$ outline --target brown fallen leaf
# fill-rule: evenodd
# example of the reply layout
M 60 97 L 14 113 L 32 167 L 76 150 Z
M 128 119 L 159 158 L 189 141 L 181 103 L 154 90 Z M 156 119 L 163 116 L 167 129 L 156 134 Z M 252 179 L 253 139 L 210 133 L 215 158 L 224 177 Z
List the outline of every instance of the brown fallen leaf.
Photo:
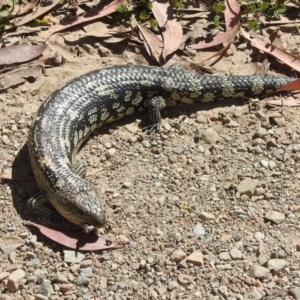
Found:
M 285 85 L 276 91 L 276 92 L 285 91 L 290 91 L 288 92 L 296 91 L 300 91 L 300 79 L 294 79 L 296 80 Z
M 221 44 L 225 42 L 230 45 L 230 44 L 236 35 L 239 29 L 239 24 L 241 16 L 240 10 L 240 6 L 236 0 L 226 0 L 225 2 L 226 8 L 224 12 L 226 27 L 226 32 L 220 32 L 216 34 L 211 42 L 201 41 L 199 43 L 192 45 L 188 46 L 188 48 L 197 50 L 204 49 L 216 46 Z
M 32 33 L 38 32 L 44 29 L 46 27 L 28 27 L 23 26 L 16 28 L 16 30 L 12 32 L 8 32 L 8 33 L 2 35 L 2 38 L 5 39 L 12 36 L 19 36 Z M 48 29 L 48 26 L 47 27 Z
M 6 65 L 18 63 L 21 63 L 29 61 L 41 55 L 44 50 L 46 49 L 46 45 L 15 45 L 17 46 L 12 46 L 0 49 L 0 65 Z
M 86 32 L 84 34 L 87 36 L 91 36 L 104 38 L 107 37 L 111 37 L 112 35 L 111 30 L 112 32 L 111 26 L 112 25 L 108 24 L 98 21 L 99 22 L 94 22 L 83 26 L 83 30 Z M 74 32 L 70 33 L 73 34 L 74 34 Z M 81 34 L 83 33 L 78 33 Z
M 126 5 L 128 1 L 124 0 L 113 0 L 111 3 L 103 7 L 103 5 L 102 4 L 80 15 L 71 18 L 53 28 L 50 33 L 49 37 L 53 34 L 80 24 L 92 21 L 92 20 L 96 20 L 112 13 L 116 12 L 117 7 L 121 4 Z
M 300 72 L 300 59 L 296 56 L 276 47 L 269 43 L 267 43 L 263 41 L 256 38 L 252 38 L 242 27 L 240 30 L 245 38 L 250 41 L 251 41 L 252 46 L 265 52 L 278 59 L 295 70 L 299 72 Z
M 121 36 L 117 37 L 112 37 L 105 39 L 105 41 L 103 42 L 112 44 L 117 43 L 122 42 L 122 41 L 127 39 L 127 37 L 125 36 L 121 37 Z
M 293 95 L 299 98 L 294 99 L 296 98 L 289 97 L 288 99 L 268 100 L 265 101 L 269 104 L 280 106 L 286 106 L 293 107 L 300 106 L 300 102 L 299 95 L 295 95 L 297 94 Z M 295 81 L 291 82 L 276 90 L 276 93 L 281 92 L 291 92 L 300 91 L 300 79 L 295 79 Z M 269 95 L 274 93 L 269 93 L 271 94 L 266 94 Z
M 22 4 L 19 4 L 15 5 L 13 12 L 10 14 L 13 16 L 19 16 L 25 14 L 31 10 L 35 7 L 36 7 L 39 1 L 40 0 L 33 0 L 33 1 L 26 3 L 19 2 Z
M 83 27 L 86 36 L 103 37 L 110 37 L 117 34 L 120 35 L 124 35 L 132 31 L 131 27 L 126 27 L 122 25 L 120 25 L 116 28 L 112 28 L 111 25 L 112 24 L 108 24 L 99 21 L 92 23 L 91 23 L 84 26 Z
M 224 14 L 226 27 L 226 31 L 228 31 L 234 28 L 238 24 L 239 24 L 241 16 L 240 6 L 237 0 L 225 0 L 226 10 L 225 8 Z
M 180 8 L 180 10 L 179 10 L 181 15 L 180 16 L 181 19 L 186 19 L 201 18 L 205 19 L 209 18 L 209 17 L 211 13 L 210 11 L 201 9 L 202 8 Z
M 42 74 L 41 67 L 29 67 L 31 68 L 13 70 L 12 72 L 1 74 L 0 89 L 0 91 L 6 90 L 8 88 L 14 86 L 16 86 L 23 83 L 28 79 L 26 78 L 36 78 Z
M 119 242 L 112 242 L 104 238 L 98 236 L 92 233 L 74 232 L 63 230 L 55 230 L 33 222 L 26 222 L 25 225 L 31 225 L 39 229 L 41 233 L 50 239 L 56 242 L 69 248 L 78 250 L 83 251 L 87 251 L 104 250 L 120 248 L 124 246 L 129 243 L 129 241 Z
M 161 54 L 162 53 L 163 43 L 161 39 L 150 30 L 141 24 L 137 23 L 134 17 L 132 17 L 132 25 L 137 27 L 139 30 L 139 35 L 149 56 L 156 60 L 156 61 L 159 65 L 163 65 L 163 67 L 168 67 L 174 63 L 177 62 L 181 63 L 181 59 L 176 55 L 174 53 L 165 65 L 163 60 Z M 133 40 L 136 38 L 132 37 L 130 38 Z
M 167 56 L 175 52 L 179 47 L 181 43 L 183 32 L 181 24 L 174 17 L 174 12 L 172 6 L 170 6 L 169 1 L 164 2 L 154 1 L 152 11 L 154 16 L 162 30 L 163 42 L 162 57 L 165 62 Z
M 183 37 L 179 48 L 180 50 L 184 50 L 185 49 L 187 45 L 194 44 L 198 40 L 203 40 L 209 36 L 211 36 L 211 30 L 208 29 L 208 25 L 203 27 L 202 26 L 198 26 L 196 27 L 192 30 L 186 33 Z
M 293 25 L 298 24 L 298 26 L 300 25 L 298 20 L 298 23 L 296 20 L 292 20 L 288 18 L 281 15 L 280 18 L 281 16 L 280 20 L 275 20 L 266 18 L 265 16 L 261 16 L 259 17 L 259 21 L 264 25 L 276 25 L 287 24 L 292 23 Z
M 139 30 L 139 35 L 149 56 L 153 58 L 159 65 L 162 65 L 163 63 L 161 56 L 163 45 L 163 43 L 161 39 L 150 31 L 150 29 L 146 28 L 143 24 L 138 24 L 132 16 L 132 20 L 133 24 L 135 22 Z
M 10 24 L 5 26 L 5 29 L 8 29 L 14 27 L 18 27 L 27 23 L 33 20 L 38 18 L 43 15 L 49 11 L 53 8 L 60 3 L 60 0 L 51 0 L 51 3 L 48 5 L 39 5 L 38 8 L 31 13 L 26 15 L 15 18 Z
M 299 107 L 300 105 L 300 99 L 287 99 L 283 100 L 279 99 L 277 100 L 267 100 L 266 102 L 269 104 L 278 106 L 295 107 Z
M 204 64 L 209 60 L 215 57 L 217 57 L 223 55 L 223 53 L 225 53 L 229 48 L 233 39 L 234 39 L 234 35 L 231 40 L 230 38 L 228 41 L 224 42 L 224 48 L 223 48 L 217 52 L 210 56 L 204 60 L 196 64 L 199 66 L 202 66 Z
M 236 0 L 226 0 L 226 8 L 224 13 L 225 17 L 226 27 L 227 31 L 224 33 L 221 32 L 217 34 L 212 42 L 203 45 L 203 41 L 197 44 L 206 48 L 220 44 L 224 44 L 224 47 L 216 53 L 212 55 L 206 59 L 197 64 L 198 66 L 202 65 L 212 58 L 220 56 L 227 51 L 236 35 L 239 29 L 239 23 L 241 15 L 239 4 Z
M 233 39 L 236 35 L 239 29 L 239 25 L 238 25 L 231 30 L 227 32 L 220 32 L 216 34 L 211 42 L 201 41 L 200 42 L 196 44 L 190 45 L 186 48 L 188 48 L 196 50 L 204 49 L 216 46 L 221 44 L 225 42 L 232 41 Z

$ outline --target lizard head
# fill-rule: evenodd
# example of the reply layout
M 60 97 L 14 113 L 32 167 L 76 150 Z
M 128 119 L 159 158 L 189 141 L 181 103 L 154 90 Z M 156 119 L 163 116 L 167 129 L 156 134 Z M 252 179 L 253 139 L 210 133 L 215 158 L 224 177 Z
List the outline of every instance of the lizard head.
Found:
M 76 184 L 74 181 L 67 189 L 63 189 L 67 193 L 60 193 L 61 201 L 59 202 L 63 204 L 58 206 L 60 207 L 55 207 L 61 215 L 69 221 L 83 228 L 86 232 L 103 227 L 106 222 L 106 217 L 104 213 L 103 205 L 101 201 L 100 196 L 96 188 L 90 183 L 84 179 L 80 178 L 80 180 L 76 180 Z

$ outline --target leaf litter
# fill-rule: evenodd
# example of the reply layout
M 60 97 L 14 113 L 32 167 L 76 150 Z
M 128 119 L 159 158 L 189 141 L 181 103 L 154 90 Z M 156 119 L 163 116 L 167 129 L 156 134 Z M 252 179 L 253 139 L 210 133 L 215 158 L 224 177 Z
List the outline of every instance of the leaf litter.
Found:
M 36 223 L 32 222 L 26 222 L 27 225 L 33 226 L 39 229 L 42 234 L 52 240 L 60 244 L 69 248 L 74 249 L 78 251 L 89 251 L 104 250 L 115 249 L 123 247 L 130 242 L 127 241 L 113 242 L 104 238 L 100 237 L 93 233 L 88 233 L 63 230 L 52 229 Z
M 21 63 L 30 61 L 40 56 L 46 48 L 46 46 L 44 45 L 15 45 L 17 46 L 13 46 L 0 49 L 0 65 L 8 65 L 17 63 Z
M 168 2 L 162 3 L 163 2 L 154 1 L 152 10 L 153 14 L 159 25 L 163 29 L 161 32 L 163 40 L 163 46 L 161 55 L 164 62 L 168 56 L 176 51 L 180 46 L 183 34 L 182 26 L 175 16 L 175 14 L 171 6 Z

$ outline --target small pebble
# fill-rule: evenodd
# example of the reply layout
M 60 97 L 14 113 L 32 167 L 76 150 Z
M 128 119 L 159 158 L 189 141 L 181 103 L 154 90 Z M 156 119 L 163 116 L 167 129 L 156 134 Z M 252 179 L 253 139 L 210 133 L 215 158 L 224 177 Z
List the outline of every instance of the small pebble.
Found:
M 216 217 L 212 214 L 205 212 L 201 212 L 199 215 L 200 219 L 205 220 L 203 221 L 214 220 L 215 218 Z
M 259 265 L 254 265 L 250 270 L 249 272 L 249 276 L 258 279 L 264 279 L 268 278 L 268 277 L 270 273 L 269 269 L 263 267 Z
M 265 215 L 265 217 L 266 219 L 275 223 L 278 224 L 282 223 L 285 219 L 285 215 L 276 211 L 267 211 Z
M 3 135 L 2 138 L 2 140 L 5 145 L 9 145 L 10 143 L 10 141 L 7 135 Z
M 201 137 L 204 142 L 208 144 L 214 144 L 219 140 L 219 136 L 218 133 L 211 128 L 207 128 L 209 129 L 204 130 L 202 133 Z
M 234 249 L 230 250 L 230 255 L 232 258 L 233 259 L 242 259 L 243 257 L 243 255 L 241 251 L 237 249 L 233 248 Z
M 272 271 L 273 270 L 280 270 L 284 268 L 287 264 L 287 261 L 282 259 L 271 259 L 269 260 L 268 260 L 267 264 L 267 268 Z
M 203 256 L 201 252 L 200 251 L 196 251 L 194 252 L 188 256 L 186 260 L 188 262 L 186 263 L 191 263 L 195 265 L 199 266 L 203 265 L 204 261 L 203 260 Z
M 205 234 L 205 230 L 202 226 L 202 224 L 198 223 L 194 226 L 193 231 L 193 232 L 196 236 L 201 237 L 199 236 L 204 236 Z
M 263 233 L 259 232 L 255 232 L 254 237 L 257 241 L 260 241 L 264 240 L 265 236 Z
M 184 152 L 184 148 L 182 146 L 178 146 L 174 148 L 173 147 L 173 152 L 176 154 L 182 154 Z
M 183 251 L 179 249 L 180 250 L 175 250 L 172 254 L 170 258 L 172 260 L 170 261 L 179 262 L 182 260 L 186 257 L 186 253 Z
M 77 251 L 68 250 L 64 250 L 64 261 L 68 263 L 78 263 L 85 259 L 85 255 Z

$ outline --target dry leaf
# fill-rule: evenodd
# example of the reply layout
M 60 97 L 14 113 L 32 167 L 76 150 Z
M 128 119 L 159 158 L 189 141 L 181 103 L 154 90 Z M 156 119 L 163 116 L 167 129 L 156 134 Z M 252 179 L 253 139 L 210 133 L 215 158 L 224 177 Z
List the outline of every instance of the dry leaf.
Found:
M 279 99 L 277 100 L 267 100 L 267 103 L 273 105 L 279 106 L 294 107 L 299 107 L 300 105 L 300 99 L 291 99 L 283 100 Z
M 120 25 L 116 28 L 112 28 L 111 24 L 107 24 L 99 21 L 97 22 L 88 24 L 88 25 L 83 26 L 84 31 L 86 32 L 84 36 L 89 36 L 102 37 L 100 38 L 106 37 L 110 37 L 114 35 L 114 34 L 118 34 L 122 35 L 132 31 L 130 27 L 126 28 L 125 26 L 121 25 Z
M 226 10 L 225 8 L 224 14 L 226 27 L 226 31 L 229 31 L 236 27 L 236 25 L 238 25 L 241 17 L 240 6 L 237 0 L 225 0 Z
M 56 242 L 69 248 L 78 250 L 82 251 L 86 251 L 105 250 L 119 248 L 129 243 L 128 241 L 124 242 L 112 242 L 108 240 L 98 236 L 92 233 L 74 232 L 63 230 L 56 230 L 37 224 L 33 222 L 28 222 L 27 224 L 37 227 L 43 235 Z
M 227 51 L 231 44 L 231 43 L 234 38 L 234 35 L 231 40 L 230 38 L 227 42 L 223 43 L 226 44 L 222 49 L 210 56 L 204 60 L 196 64 L 199 66 L 203 65 L 205 63 L 209 60 L 215 57 L 221 56 L 221 55 Z
M 16 4 L 12 13 L 13 16 L 17 16 L 25 14 L 31 10 L 35 7 L 36 7 L 39 1 L 40 0 L 34 0 L 30 2 L 24 4 L 20 2 L 22 4 L 20 5 Z
M 276 47 L 269 43 L 265 43 L 265 42 L 256 38 L 253 38 L 242 28 L 240 29 L 243 35 L 247 40 L 251 41 L 251 43 L 254 47 L 263 51 L 275 57 L 280 60 L 293 69 L 300 72 L 300 59 L 296 56 Z
M 10 25 L 14 25 L 12 26 L 8 25 L 4 28 L 7 29 L 13 27 L 18 27 L 27 23 L 35 19 L 36 19 L 45 14 L 53 8 L 60 3 L 60 0 L 52 0 L 51 4 L 50 5 L 42 6 L 44 5 L 39 5 L 37 10 L 33 11 L 31 14 L 27 14 L 24 16 L 19 17 L 14 19 L 14 22 Z
M 103 7 L 103 5 L 102 4 L 92 9 L 81 15 L 76 16 L 71 18 L 64 22 L 58 25 L 54 28 L 51 31 L 50 35 L 75 26 L 84 23 L 89 22 L 93 20 L 96 20 L 112 13 L 116 12 L 116 8 L 121 4 L 126 5 L 128 1 L 124 0 L 114 0 L 109 4 Z
M 188 46 L 188 48 L 192 49 L 196 49 L 198 50 L 216 46 L 221 44 L 225 42 L 227 42 L 227 47 L 229 43 L 230 44 L 236 35 L 239 29 L 239 23 L 241 15 L 240 10 L 239 3 L 235 0 L 225 0 L 226 8 L 224 12 L 226 27 L 226 32 L 220 32 L 216 34 L 211 42 L 201 41 L 199 43 L 192 45 Z
M 16 30 L 12 32 L 7 33 L 2 35 L 2 38 L 5 39 L 12 36 L 19 36 L 32 33 L 38 32 L 42 30 L 44 28 L 42 27 L 28 27 L 23 26 L 16 28 Z
M 32 77 L 36 78 L 42 74 L 41 67 L 31 67 L 33 68 L 28 68 L 19 70 L 15 70 L 9 74 L 5 73 L 3 75 L 0 82 L 0 91 L 2 91 L 10 87 L 19 85 L 20 84 L 24 83 L 27 79 L 28 78 Z
M 15 45 L 17 46 L 12 46 L 0 49 L 0 65 L 6 65 L 18 63 L 21 63 L 29 61 L 41 55 L 44 50 L 45 50 L 46 46 L 44 45 Z
M 183 19 L 201 18 L 206 19 L 211 15 L 211 12 L 207 10 L 204 10 L 200 8 L 180 8 L 180 18 Z
M 259 17 L 259 21 L 264 25 L 276 25 L 287 24 L 292 23 L 293 25 L 296 24 L 300 25 L 300 23 L 296 20 L 292 20 L 282 15 L 280 16 L 280 20 L 272 20 L 268 19 L 264 16 Z
M 206 24 L 206 25 L 207 26 L 203 27 L 198 26 L 191 31 L 188 32 L 183 36 L 182 41 L 179 48 L 181 50 L 185 49 L 188 46 L 186 45 L 195 44 L 198 40 L 202 39 L 202 40 L 211 35 L 211 31 L 206 27 L 210 24 Z
M 164 63 L 161 60 L 161 55 L 163 46 L 163 42 L 159 39 L 159 37 L 154 34 L 147 28 L 141 24 L 137 24 L 138 30 L 139 28 L 139 33 L 141 40 L 142 40 L 146 50 L 150 57 L 154 58 L 160 65 Z
M 279 89 L 278 88 L 277 92 L 284 91 L 290 91 L 288 92 L 296 91 L 300 91 L 300 79 L 294 79 L 296 80 L 285 85 Z
M 128 38 L 126 37 L 111 37 L 107 39 L 106 38 L 104 42 L 107 43 L 117 43 L 121 42 L 126 39 Z
M 181 43 L 183 32 L 181 24 L 174 17 L 174 12 L 168 1 L 163 3 L 162 2 L 154 1 L 152 11 L 158 23 L 162 30 L 163 42 L 162 57 L 165 61 L 167 56 L 175 52 L 179 47 Z
M 164 66 L 162 67 L 167 67 L 174 63 L 175 62 L 180 62 L 181 60 L 178 56 L 174 54 L 168 61 L 167 63 L 163 65 L 164 62 L 163 63 L 161 55 L 163 44 L 163 43 L 159 36 L 156 35 L 150 30 L 141 24 L 137 23 L 134 17 L 132 19 L 132 26 L 136 26 L 139 30 L 139 36 L 142 41 L 149 56 L 155 59 L 158 64 L 162 65 Z M 130 39 L 135 41 L 136 39 L 133 35 Z

